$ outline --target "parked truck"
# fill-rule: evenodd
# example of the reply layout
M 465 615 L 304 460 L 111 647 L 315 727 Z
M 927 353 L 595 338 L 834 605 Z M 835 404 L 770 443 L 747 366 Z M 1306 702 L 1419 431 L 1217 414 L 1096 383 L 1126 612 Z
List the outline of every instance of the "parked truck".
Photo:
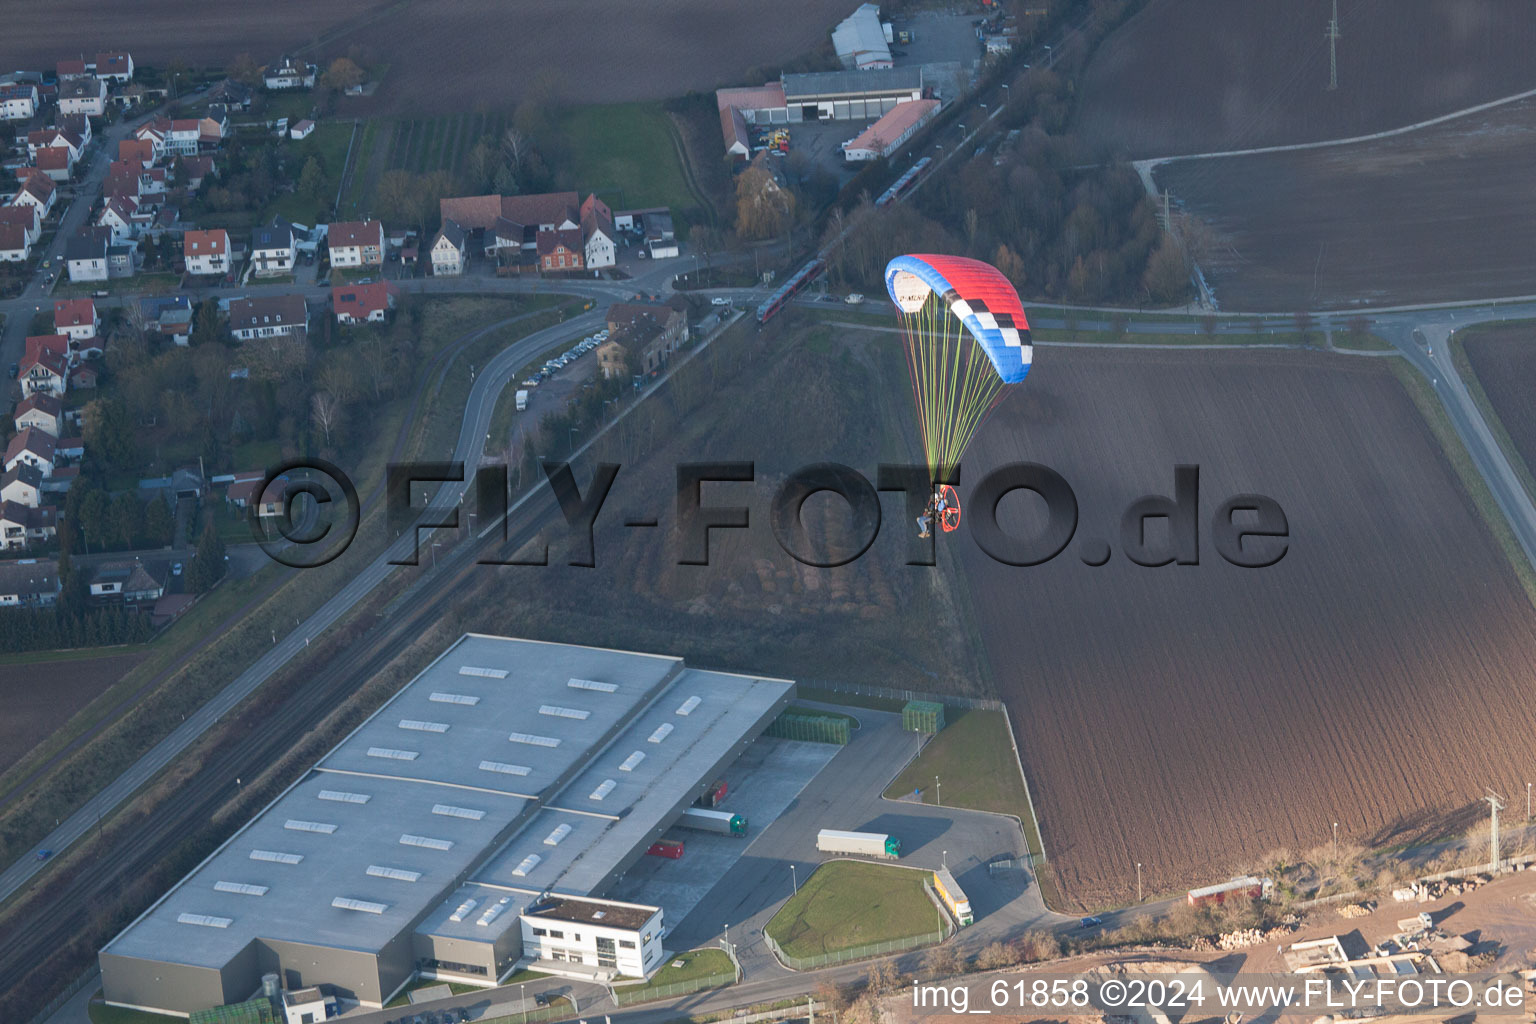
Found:
M 709 786 L 705 793 L 695 800 L 694 806 L 702 808 L 714 808 L 727 796 L 728 786 L 726 780 L 718 779 Z
M 933 872 L 933 888 L 954 917 L 959 926 L 967 926 L 973 923 L 974 918 L 968 898 L 946 867 Z
M 529 394 L 528 389 L 516 390 L 515 398 L 516 404 L 516 410 L 520 412 L 527 409 Z
M 745 837 L 747 830 L 747 819 L 741 815 L 726 811 L 694 807 L 685 810 L 677 823 L 679 827 L 740 837 Z
M 855 854 L 892 859 L 899 858 L 901 845 L 898 838 L 890 834 L 858 832 L 822 829 L 817 836 L 817 849 L 822 852 Z

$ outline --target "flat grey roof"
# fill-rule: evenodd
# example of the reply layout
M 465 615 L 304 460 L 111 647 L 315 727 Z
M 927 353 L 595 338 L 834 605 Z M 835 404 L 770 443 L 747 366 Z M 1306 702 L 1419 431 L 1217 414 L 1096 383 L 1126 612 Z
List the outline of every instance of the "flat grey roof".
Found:
M 821 98 L 878 95 L 922 89 L 923 83 L 921 66 L 909 66 L 896 68 L 855 71 L 821 72 L 783 75 L 782 82 L 787 102 L 791 103 Z
M 434 935 L 493 940 L 514 924 L 523 907 L 542 890 L 589 896 L 616 864 L 661 828 L 675 808 L 708 780 L 702 776 L 794 687 L 792 682 L 685 669 L 678 658 L 469 634 L 464 636 L 106 947 L 103 953 L 220 968 L 257 937 L 377 953 L 431 906 L 419 930 Z M 478 905 L 459 923 L 449 918 L 468 897 Z M 544 842 L 561 823 L 572 827 L 556 846 Z M 477 922 L 493 903 L 504 909 L 484 926 Z M 600 801 L 591 794 L 611 778 Z M 454 885 L 466 875 L 482 885 Z
M 312 771 L 104 949 L 117 955 L 219 968 L 258 937 L 373 951 L 381 949 L 465 870 L 527 804 L 521 799 L 382 778 L 352 778 Z M 433 812 L 434 807 L 484 813 L 480 819 Z M 374 905 L 364 910 L 332 906 L 337 898 Z M 402 844 L 402 835 L 434 841 L 432 846 Z M 368 873 L 371 868 L 408 873 L 398 878 Z M 183 915 L 213 920 L 213 924 L 189 923 Z M 366 804 L 346 801 L 367 796 Z
M 739 741 L 750 726 L 784 698 L 793 684 L 780 680 L 687 669 L 599 755 L 524 828 L 475 874 L 476 881 L 582 896 L 594 895 L 614 866 L 639 845 L 664 829 L 678 804 L 695 794 L 709 770 Z M 555 848 L 543 843 L 556 822 L 572 823 L 573 831 Z M 534 871 L 522 877 L 511 874 L 532 854 L 542 858 Z M 600 800 L 592 796 L 613 782 Z M 657 743 L 650 740 L 660 731 L 667 733 Z M 637 753 L 645 755 L 636 765 L 630 759 Z M 686 716 L 677 712 L 689 704 Z M 590 818 L 593 813 L 612 818 Z

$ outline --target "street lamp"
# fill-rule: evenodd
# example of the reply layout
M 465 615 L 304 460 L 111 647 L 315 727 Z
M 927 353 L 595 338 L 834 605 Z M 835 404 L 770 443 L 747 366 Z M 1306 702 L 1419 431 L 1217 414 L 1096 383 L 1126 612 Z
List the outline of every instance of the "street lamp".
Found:
M 798 890 L 795 866 L 791 863 L 790 867 L 792 878 L 792 896 L 797 894 Z
M 947 870 L 947 850 L 941 851 L 941 869 Z
M 1143 900 L 1142 882 L 1141 871 L 1142 866 L 1140 862 L 1136 862 L 1138 901 L 1140 904 Z
M 1054 57 L 1053 48 L 1050 44 L 1043 44 L 1043 47 L 1046 52 L 1047 58 L 1047 64 L 1048 68 L 1054 67 L 1053 66 Z
M 935 775 L 936 806 L 942 806 L 942 800 L 941 785 L 939 776 Z
M 1338 858 L 1337 845 L 1337 835 L 1338 823 L 1333 821 L 1333 858 L 1335 871 L 1337 868 L 1337 862 Z
M 520 1003 L 523 1022 L 526 1022 L 527 1016 L 527 1012 L 525 992 L 525 983 L 519 983 L 520 995 Z

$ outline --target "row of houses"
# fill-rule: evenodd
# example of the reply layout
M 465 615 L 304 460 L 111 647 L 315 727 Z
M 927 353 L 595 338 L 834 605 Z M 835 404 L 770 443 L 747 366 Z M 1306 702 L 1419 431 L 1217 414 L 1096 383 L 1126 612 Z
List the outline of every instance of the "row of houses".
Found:
M 616 265 L 619 243 L 625 234 L 642 238 L 657 258 L 678 255 L 670 211 L 663 208 L 615 212 L 593 193 L 583 201 L 575 191 L 513 196 L 490 195 L 445 198 L 440 201 L 441 228 L 428 249 L 435 276 L 454 276 L 464 273 L 472 254 L 479 255 L 506 269 L 536 269 L 542 273 L 563 273 L 598 270 Z
M 52 81 L 41 71 L 13 72 L 0 78 L 0 120 L 11 121 L 30 120 L 51 103 L 56 103 L 63 113 L 103 116 L 112 95 L 112 89 L 130 83 L 135 75 L 132 55 L 125 52 L 102 52 L 91 61 L 81 58 L 57 61 Z M 117 95 L 118 103 L 131 102 L 134 97 L 126 92 Z
M 596 349 L 598 367 L 605 378 L 628 376 L 631 353 L 635 354 L 642 373 L 651 373 L 659 369 L 689 338 L 686 300 L 679 296 L 667 303 L 615 303 L 609 307 L 606 316 L 609 338 Z
M 90 597 L 102 604 L 120 602 L 129 606 L 139 606 L 159 601 L 165 594 L 170 573 L 165 561 L 135 557 L 103 561 L 84 568 Z M 55 606 L 62 592 L 57 559 L 19 559 L 0 563 L 0 607 L 22 607 L 45 608 Z

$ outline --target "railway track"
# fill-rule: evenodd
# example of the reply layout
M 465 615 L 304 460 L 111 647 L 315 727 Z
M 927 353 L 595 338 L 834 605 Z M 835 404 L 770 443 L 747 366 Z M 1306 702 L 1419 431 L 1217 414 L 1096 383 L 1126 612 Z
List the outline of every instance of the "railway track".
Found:
M 218 809 L 237 793 L 237 779 L 254 777 L 281 758 L 310 726 L 341 706 L 466 595 L 478 559 L 491 555 L 502 559 L 528 540 L 558 509 L 548 488 L 534 494 L 504 543 L 498 535 L 465 537 L 434 571 L 428 571 L 390 601 L 380 621 L 347 649 L 363 653 L 362 658 L 334 658 L 264 719 L 262 727 L 229 737 L 190 778 L 177 787 L 176 795 L 147 816 L 119 826 L 111 850 L 97 848 L 94 859 L 67 879 L 34 887 L 14 913 L 21 925 L 0 934 L 0 991 L 8 992 L 36 969 L 55 959 L 78 938 L 90 939 L 102 906 L 173 854 L 184 841 L 207 826 Z

